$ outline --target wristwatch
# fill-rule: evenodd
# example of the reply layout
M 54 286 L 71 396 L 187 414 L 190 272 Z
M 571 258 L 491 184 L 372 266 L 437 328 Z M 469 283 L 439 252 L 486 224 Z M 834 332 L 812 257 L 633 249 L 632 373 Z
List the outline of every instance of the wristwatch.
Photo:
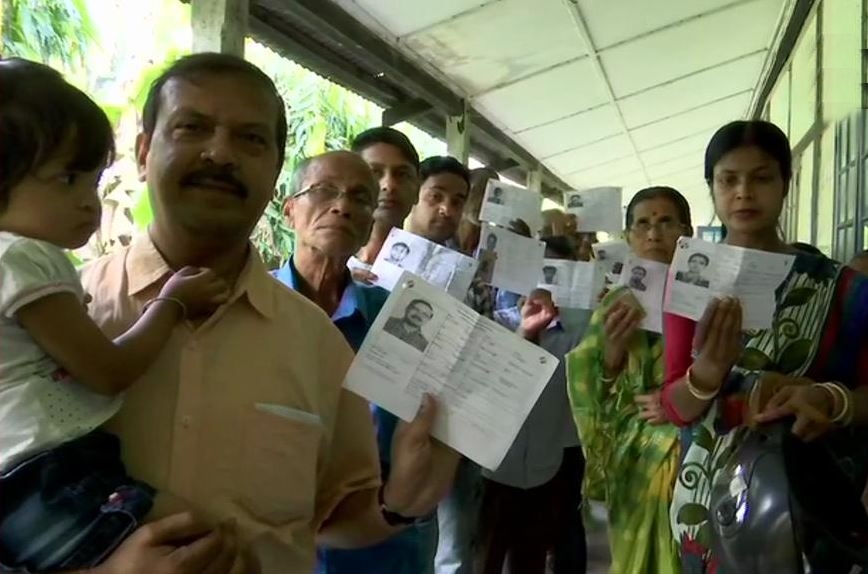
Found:
M 385 502 L 384 495 L 384 485 L 381 485 L 378 490 L 378 502 L 381 514 L 386 523 L 391 526 L 402 526 L 414 524 L 418 518 L 414 517 L 408 517 L 389 510 Z

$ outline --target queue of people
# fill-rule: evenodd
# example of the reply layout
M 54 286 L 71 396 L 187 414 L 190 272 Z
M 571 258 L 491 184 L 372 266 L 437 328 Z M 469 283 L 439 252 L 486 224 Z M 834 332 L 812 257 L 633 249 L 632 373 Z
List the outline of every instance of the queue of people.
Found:
M 790 145 L 782 131 L 766 121 L 737 121 L 720 128 L 707 147 L 704 175 L 729 245 L 796 256 L 793 269 L 778 291 L 772 329 L 744 331 L 739 301 L 716 299 L 699 322 L 664 313 L 664 335 L 641 330 L 642 311 L 623 298 L 626 286 L 604 292 L 594 312 L 557 308 L 548 290 L 508 294 L 476 276 L 464 303 L 561 360 L 499 468 L 486 470 L 429 436 L 438 410 L 437 397 L 427 396 L 410 424 L 341 388 L 345 373 L 388 297 L 370 270 L 393 228 L 403 228 L 439 245 L 473 254 L 479 249 L 481 200 L 493 170 L 471 170 L 450 156 L 421 159 L 408 138 L 392 128 L 374 128 L 356 136 L 350 148 L 296 161 L 284 207 L 285 223 L 295 231 L 295 250 L 282 268 L 268 271 L 249 242 L 250 233 L 270 200 L 284 160 L 287 127 L 284 105 L 270 77 L 235 56 L 206 53 L 182 57 L 165 70 L 149 88 L 135 149 L 140 176 L 148 186 L 155 219 L 146 233 L 77 273 L 63 251 L 84 245 L 100 223 L 97 182 L 116 154 L 111 124 L 96 104 L 47 66 L 16 58 L 0 62 L 0 381 L 0 569 L 40 572 L 263 574 L 278 573 L 584 573 L 587 559 L 582 500 L 600 500 L 607 510 L 612 574 L 726 574 L 750 572 L 752 557 L 716 537 L 712 523 L 745 519 L 716 505 L 713 485 L 755 428 L 786 424 L 798 440 L 827 448 L 829 467 L 811 470 L 840 477 L 842 503 L 859 506 L 851 524 L 868 521 L 860 502 L 868 472 L 868 251 L 845 266 L 780 238 L 779 221 L 793 172 Z M 659 186 L 637 191 L 626 209 L 624 237 L 635 256 L 670 265 L 680 237 L 693 235 L 690 204 L 675 188 Z M 817 572 L 848 572 L 868 559 L 855 541 L 868 530 L 841 535 L 802 504 L 800 534 L 791 544 Z M 542 236 L 548 258 L 590 261 L 595 235 L 578 232 L 575 219 L 556 211 L 544 213 Z M 528 224 L 516 219 L 510 230 L 530 236 Z

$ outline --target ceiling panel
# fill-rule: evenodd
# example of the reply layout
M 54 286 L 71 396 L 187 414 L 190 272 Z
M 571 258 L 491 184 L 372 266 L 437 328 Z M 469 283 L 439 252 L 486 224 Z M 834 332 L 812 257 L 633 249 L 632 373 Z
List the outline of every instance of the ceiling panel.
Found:
M 588 58 L 583 58 L 577 61 L 555 68 L 502 88 L 474 97 L 474 102 L 488 111 L 496 117 L 509 118 L 506 124 L 512 131 L 517 132 L 528 129 L 593 108 L 609 100 L 603 84 L 596 74 Z M 545 105 L 532 105 L 543 101 Z
M 647 124 L 667 116 L 694 108 L 706 103 L 753 89 L 762 68 L 766 55 L 763 51 L 721 66 L 692 75 L 620 100 L 618 104 L 629 127 L 635 127 Z
M 730 121 L 743 118 L 750 101 L 750 93 L 731 97 L 685 113 L 630 131 L 639 150 L 646 150 L 695 134 L 700 131 L 721 126 Z
M 606 105 L 557 122 L 516 134 L 516 139 L 525 145 L 537 158 L 545 158 L 616 135 L 621 132 L 616 111 L 611 105 Z
M 781 4 L 778 0 L 754 0 L 711 15 L 693 20 L 682 25 L 664 30 L 602 52 L 602 61 L 616 96 L 620 98 L 631 94 L 765 48 L 771 40 Z
M 631 180 L 640 180 L 645 181 L 645 176 L 642 167 L 637 158 L 631 155 L 605 164 L 580 170 L 570 175 L 571 181 L 577 181 L 586 186 L 598 186 L 611 184 L 612 181 Z
M 695 151 L 681 157 L 672 159 L 654 166 L 647 167 L 647 171 L 649 179 L 656 181 L 684 172 L 686 170 L 701 169 L 704 159 L 704 155 Z
M 473 95 L 583 56 L 585 51 L 575 32 L 567 7 L 560 0 L 500 0 L 446 22 L 441 23 L 406 37 L 403 41 L 408 48 L 458 83 L 468 93 Z M 528 14 L 532 14 L 533 25 L 528 25 Z
M 692 153 L 704 154 L 704 150 L 717 127 L 703 130 L 697 133 L 675 141 L 649 149 L 645 151 L 641 152 L 642 161 L 648 167 Z
M 392 34 L 399 37 L 412 33 L 446 20 L 463 13 L 477 8 L 493 0 L 439 0 L 435 2 L 426 2 L 423 10 L 413 6 L 406 0 L 338 0 L 341 5 L 354 4 L 361 8 L 388 30 Z
M 620 135 L 605 140 L 548 158 L 544 163 L 560 173 L 573 174 L 581 170 L 607 163 L 619 159 L 632 156 L 633 152 L 628 139 L 625 135 Z
M 655 2 L 652 10 L 648 10 L 648 0 L 622 0 L 618 1 L 578 0 L 578 4 L 587 21 L 595 46 L 600 49 L 698 15 L 712 11 L 733 2 L 733 0 L 668 0 Z

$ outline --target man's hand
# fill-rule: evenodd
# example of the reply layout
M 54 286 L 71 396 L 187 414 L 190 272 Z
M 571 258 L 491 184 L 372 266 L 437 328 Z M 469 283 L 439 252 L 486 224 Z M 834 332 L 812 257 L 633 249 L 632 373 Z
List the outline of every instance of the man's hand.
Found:
M 536 341 L 541 331 L 547 327 L 558 314 L 557 308 L 554 305 L 550 292 L 543 289 L 535 289 L 528 295 L 520 309 L 521 315 L 521 322 L 519 327 L 518 334 L 529 341 Z
M 384 501 L 389 510 L 408 517 L 420 517 L 429 514 L 446 495 L 451 488 L 460 457 L 458 453 L 431 437 L 430 433 L 437 413 L 437 404 L 432 396 L 425 394 L 420 409 L 412 423 L 400 422 L 396 431 L 392 445 L 392 462 L 390 474 L 384 490 Z
M 659 390 L 649 394 L 638 395 L 633 399 L 639 410 L 639 417 L 644 420 L 653 425 L 661 425 L 667 423 L 668 421 L 661 403 L 661 394 Z
M 377 281 L 378 277 L 377 275 L 368 270 L 360 268 L 356 268 L 351 270 L 351 275 L 353 279 L 357 282 L 369 285 L 373 285 Z
M 238 538 L 234 525 L 223 524 L 212 531 L 196 521 L 189 512 L 169 516 L 160 520 L 148 523 L 136 530 L 97 570 L 98 574 L 229 574 L 238 555 Z

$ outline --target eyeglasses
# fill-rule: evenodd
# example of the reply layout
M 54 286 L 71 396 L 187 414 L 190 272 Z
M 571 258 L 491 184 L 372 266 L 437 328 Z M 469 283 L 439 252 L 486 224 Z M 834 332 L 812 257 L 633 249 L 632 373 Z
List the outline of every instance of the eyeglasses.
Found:
M 293 197 L 298 198 L 306 195 L 312 203 L 319 204 L 330 204 L 344 197 L 353 205 L 359 209 L 366 211 L 373 211 L 376 204 L 376 200 L 373 194 L 366 190 L 341 190 L 334 186 L 326 184 L 315 184 L 295 194 Z
M 635 233 L 642 235 L 647 235 L 653 228 L 663 234 L 673 234 L 677 232 L 681 232 L 684 228 L 684 224 L 670 220 L 666 220 L 653 223 L 645 221 L 635 223 L 631 226 L 630 230 Z

